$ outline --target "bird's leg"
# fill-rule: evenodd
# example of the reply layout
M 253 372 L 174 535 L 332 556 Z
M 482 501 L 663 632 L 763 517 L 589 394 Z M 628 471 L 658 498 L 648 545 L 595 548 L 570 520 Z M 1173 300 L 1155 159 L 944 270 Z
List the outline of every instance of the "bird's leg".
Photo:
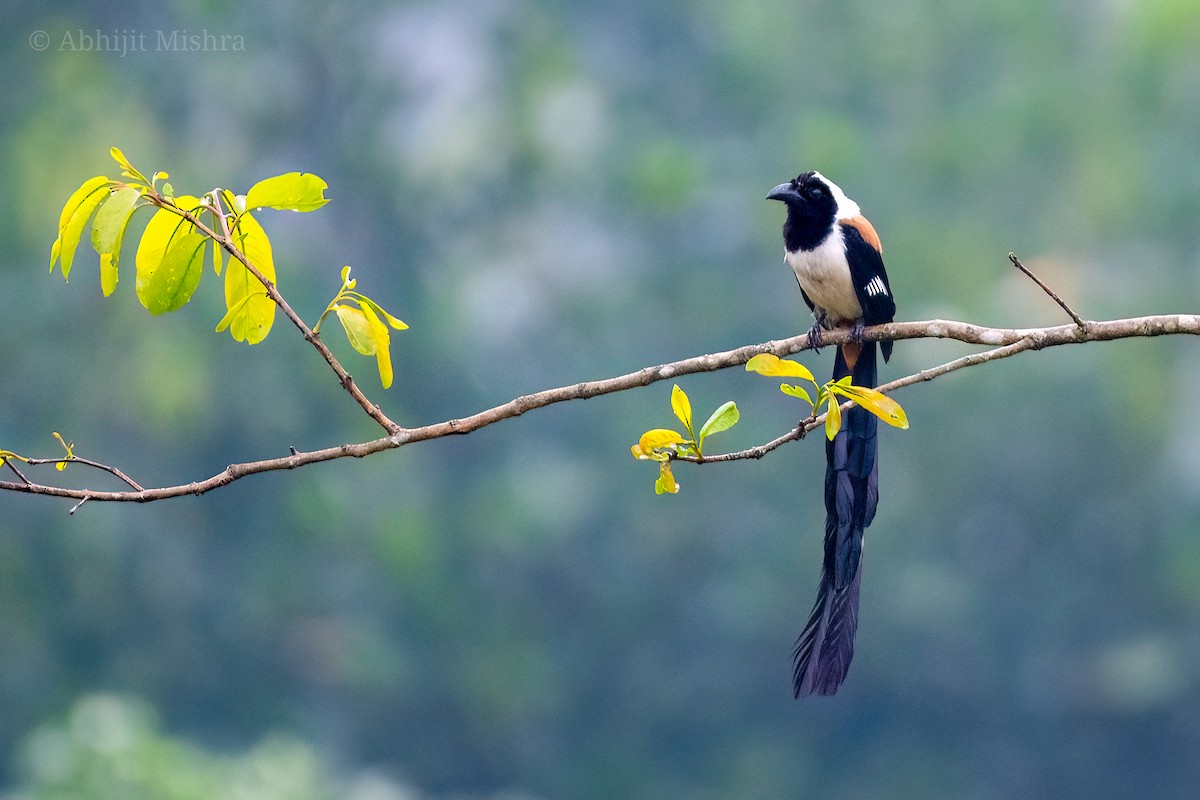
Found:
M 821 333 L 823 329 L 829 329 L 830 325 L 826 311 L 821 306 L 814 306 L 813 311 L 814 319 L 814 323 L 807 333 L 808 348 L 819 354 L 820 348 Z
M 849 341 L 857 345 L 862 345 L 865 335 L 865 319 L 859 316 L 854 322 L 849 335 Z

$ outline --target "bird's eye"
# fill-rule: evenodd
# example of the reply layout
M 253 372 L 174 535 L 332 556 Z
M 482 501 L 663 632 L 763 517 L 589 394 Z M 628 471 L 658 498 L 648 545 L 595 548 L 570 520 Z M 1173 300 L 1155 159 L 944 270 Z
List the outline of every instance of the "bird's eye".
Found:
M 824 196 L 824 191 L 819 187 L 811 187 L 809 193 L 811 198 L 818 199 Z

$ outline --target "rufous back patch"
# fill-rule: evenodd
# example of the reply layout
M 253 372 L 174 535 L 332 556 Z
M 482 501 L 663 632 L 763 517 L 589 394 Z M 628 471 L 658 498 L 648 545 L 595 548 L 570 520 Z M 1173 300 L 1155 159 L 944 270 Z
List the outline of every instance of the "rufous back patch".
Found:
M 880 239 L 876 231 L 870 222 L 864 216 L 860 215 L 852 217 L 838 220 L 840 224 L 848 225 L 856 229 L 867 243 L 873 247 L 877 252 L 882 253 L 882 248 Z

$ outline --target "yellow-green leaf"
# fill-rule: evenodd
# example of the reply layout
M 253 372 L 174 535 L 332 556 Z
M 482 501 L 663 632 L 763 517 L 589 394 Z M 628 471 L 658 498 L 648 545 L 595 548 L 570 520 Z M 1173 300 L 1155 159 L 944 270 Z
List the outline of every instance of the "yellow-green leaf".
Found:
M 361 309 L 339 304 L 334 306 L 334 310 L 345 331 L 350 344 L 356 351 L 365 356 L 375 355 L 375 344 L 371 332 L 370 325 Z
M 132 171 L 134 169 L 121 150 L 118 147 L 114 146 L 110 148 L 110 155 L 117 163 L 123 169 L 127 171 Z
M 660 473 L 655 485 L 655 490 L 656 494 L 670 493 L 674 494 L 679 492 L 679 485 L 675 479 L 671 470 L 669 461 L 662 461 L 660 464 Z
M 225 296 L 227 309 L 241 308 L 230 321 L 229 332 L 234 339 L 251 345 L 259 343 L 268 335 L 274 320 L 276 305 L 266 293 L 265 287 L 239 260 L 231 258 L 225 268 Z M 240 216 L 232 233 L 233 243 L 266 280 L 274 284 L 276 280 L 271 244 L 262 226 L 247 212 Z
M 840 394 L 854 401 L 860 406 L 874 414 L 880 419 L 888 424 L 901 429 L 907 429 L 909 425 L 906 414 L 902 408 L 896 401 L 874 389 L 862 386 L 849 385 L 847 386 L 838 386 L 835 391 Z
M 807 391 L 803 388 L 799 386 L 784 383 L 780 385 L 780 391 L 784 394 L 802 399 L 809 403 L 809 405 L 815 405 Z
M 763 353 L 752 357 L 746 364 L 746 370 L 756 372 L 765 376 L 788 377 L 797 377 L 809 380 L 814 380 L 814 376 L 806 367 L 799 363 L 788 359 L 781 359 L 771 353 Z
M 156 315 L 176 310 L 188 302 L 197 287 L 203 271 L 203 250 L 206 240 L 187 220 L 166 209 L 159 209 L 150 220 L 144 231 L 135 256 L 137 297 L 150 313 Z M 195 197 L 181 196 L 175 200 L 180 209 L 192 210 L 199 204 Z
M 223 247 L 215 241 L 212 244 L 212 260 L 214 272 L 217 276 L 221 275 L 223 264 Z
M 840 429 L 841 425 L 841 413 L 839 404 L 836 396 L 830 395 L 828 398 L 828 409 L 825 422 L 825 432 L 828 439 L 832 441 Z
M 253 295 L 247 295 L 244 299 L 235 306 L 228 309 L 226 313 L 218 323 L 215 329 L 215 333 L 220 333 L 230 326 L 235 318 L 239 315 L 244 307 L 250 300 Z
M 697 449 L 701 448 L 705 439 L 710 435 L 721 432 L 730 428 L 738 422 L 740 414 L 734 402 L 728 401 L 716 409 L 701 428 L 697 441 Z
M 64 279 L 68 279 L 74 255 L 86 223 L 102 202 L 109 196 L 111 189 L 109 179 L 104 176 L 96 176 L 83 183 L 69 198 L 60 215 L 58 235 L 52 249 L 49 271 L 53 272 L 56 262 L 61 261 L 61 267 Z
M 392 328 L 399 330 L 406 330 L 409 326 L 383 309 L 380 305 L 371 299 L 365 296 L 355 292 L 356 299 L 360 302 L 360 305 L 368 305 L 379 315 L 383 317 Z
M 328 202 L 323 193 L 327 186 L 325 181 L 311 173 L 292 172 L 263 180 L 255 184 L 246 194 L 246 208 L 251 209 L 264 207 L 302 212 L 315 210 Z
M 677 384 L 673 386 L 671 397 L 671 406 L 673 411 L 676 416 L 683 424 L 690 434 L 692 433 L 692 411 L 689 398 Z
M 141 173 L 135 168 L 131 164 L 120 149 L 114 146 L 110 148 L 110 155 L 122 169 L 124 175 L 132 179 L 141 181 L 143 183 L 149 183 Z
M 124 232 L 141 196 L 140 190 L 127 186 L 113 192 L 96 214 L 92 231 L 92 245 L 100 256 L 101 284 L 104 297 L 111 295 L 117 283 L 120 253 Z

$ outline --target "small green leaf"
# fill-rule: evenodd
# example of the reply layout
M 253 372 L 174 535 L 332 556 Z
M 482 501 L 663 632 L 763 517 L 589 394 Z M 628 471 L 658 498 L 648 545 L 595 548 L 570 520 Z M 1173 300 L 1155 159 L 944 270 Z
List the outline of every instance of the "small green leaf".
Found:
M 813 374 L 800 363 L 787 359 L 781 359 L 772 354 L 764 353 L 752 357 L 746 364 L 746 370 L 756 372 L 765 376 L 786 377 L 797 377 L 809 380 L 814 380 Z
M 815 405 L 808 392 L 802 387 L 785 383 L 780 385 L 780 391 L 785 394 L 791 396 L 804 400 L 811 406 Z
M 724 431 L 730 428 L 738 422 L 740 414 L 734 402 L 728 401 L 716 409 L 701 428 L 697 441 L 697 449 L 701 449 L 706 438 L 710 435 Z
M 692 425 L 692 411 L 690 401 L 685 392 L 677 384 L 673 386 L 671 397 L 671 406 L 673 411 L 676 416 L 682 423 L 690 435 L 694 435 Z
M 150 313 L 156 315 L 176 310 L 188 302 L 197 287 L 203 271 L 203 250 L 206 240 L 187 220 L 166 209 L 159 209 L 150 220 L 144 231 L 135 256 L 137 296 Z M 181 196 L 175 200 L 178 207 L 185 210 L 193 210 L 200 203 L 195 197 Z
M 255 184 L 246 194 L 245 207 L 249 209 L 265 207 L 302 212 L 312 211 L 324 205 L 328 202 L 323 193 L 328 186 L 324 180 L 310 173 L 292 172 L 263 180 Z
M 831 394 L 828 398 L 828 409 L 825 422 L 825 432 L 828 439 L 832 441 L 840 430 L 841 424 L 841 412 L 837 397 Z
M 212 260 L 214 272 L 217 276 L 221 276 L 223 265 L 223 247 L 215 241 L 212 244 Z
M 227 310 L 241 305 L 241 310 L 232 320 L 229 327 L 230 334 L 237 341 L 252 345 L 261 342 L 268 334 L 273 324 L 276 306 L 267 293 L 264 286 L 239 260 L 231 258 L 225 269 L 225 295 Z M 270 241 L 260 224 L 247 212 L 239 217 L 232 233 L 233 243 L 266 280 L 275 284 L 276 275 Z
M 71 196 L 66 203 L 60 215 L 58 236 L 52 248 L 49 271 L 53 272 L 56 262 L 61 261 L 61 267 L 64 279 L 68 279 L 76 250 L 84 228 L 88 220 L 100 205 L 111 193 L 111 184 L 106 176 L 96 176 L 83 183 Z

